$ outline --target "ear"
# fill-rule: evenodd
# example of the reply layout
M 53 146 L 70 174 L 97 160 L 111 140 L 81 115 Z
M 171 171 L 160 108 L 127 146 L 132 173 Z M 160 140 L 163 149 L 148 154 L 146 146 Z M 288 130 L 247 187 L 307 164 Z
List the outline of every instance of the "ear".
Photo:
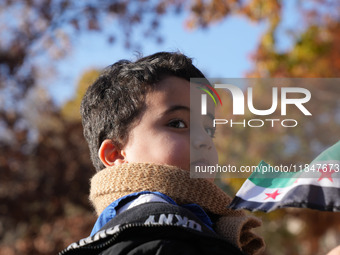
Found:
M 103 141 L 98 152 L 98 155 L 103 164 L 107 167 L 113 166 L 116 165 L 120 165 L 124 163 L 124 155 L 122 155 L 121 151 L 118 149 L 117 148 L 110 139 L 107 139 Z

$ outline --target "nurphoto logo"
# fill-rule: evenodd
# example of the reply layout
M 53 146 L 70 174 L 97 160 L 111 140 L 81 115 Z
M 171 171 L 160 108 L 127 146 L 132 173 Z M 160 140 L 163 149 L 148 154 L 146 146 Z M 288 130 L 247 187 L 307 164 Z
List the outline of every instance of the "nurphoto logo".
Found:
M 222 107 L 222 102 L 220 96 L 215 89 L 222 89 L 222 91 L 227 92 L 232 96 L 232 114 L 241 116 L 245 114 L 245 100 L 247 103 L 248 110 L 253 114 L 259 116 L 268 116 L 274 113 L 278 109 L 279 90 L 280 88 L 280 103 L 281 101 L 280 110 L 281 108 L 280 116 L 287 116 L 287 105 L 294 105 L 299 109 L 301 113 L 307 116 L 312 116 L 311 112 L 303 105 L 310 101 L 311 97 L 311 93 L 308 89 L 299 87 L 271 87 L 271 99 L 272 103 L 270 108 L 266 109 L 256 109 L 254 105 L 253 92 L 253 87 L 247 87 L 247 96 L 246 98 L 241 88 L 231 84 L 215 84 L 214 87 L 207 84 L 205 84 L 207 88 L 196 87 L 207 93 L 201 95 L 201 115 L 207 115 L 207 94 L 211 97 L 215 105 L 217 105 L 216 99 L 214 98 L 213 93 L 217 97 Z M 230 126 L 241 125 L 251 127 L 262 127 L 266 122 L 270 123 L 271 127 L 274 127 L 276 122 L 280 122 L 282 127 L 294 127 L 298 125 L 298 121 L 295 119 L 272 119 L 268 118 L 264 119 L 254 119 L 239 121 L 237 122 L 232 120 L 218 118 L 213 120 L 213 126 L 230 124 Z M 300 95 L 296 98 L 292 98 L 292 95 Z

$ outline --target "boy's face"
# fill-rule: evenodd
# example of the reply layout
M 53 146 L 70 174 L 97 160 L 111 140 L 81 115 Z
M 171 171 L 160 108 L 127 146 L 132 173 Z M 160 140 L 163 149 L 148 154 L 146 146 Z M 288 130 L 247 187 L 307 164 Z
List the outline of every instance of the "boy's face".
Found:
M 216 165 L 218 160 L 216 149 L 212 140 L 214 129 L 212 125 L 211 117 L 201 116 L 199 106 L 190 109 L 190 83 L 183 79 L 174 76 L 170 76 L 160 81 L 155 90 L 147 94 L 146 99 L 146 108 L 139 121 L 133 127 L 130 132 L 127 144 L 122 148 L 121 153 L 124 157 L 124 162 L 147 162 L 172 165 L 176 166 L 185 170 L 190 170 L 190 165 Z M 214 116 L 214 108 L 212 104 L 208 105 L 208 111 Z M 192 123 L 190 123 L 190 114 L 195 114 L 195 118 L 192 118 Z M 190 159 L 190 150 L 194 156 Z M 192 140 L 190 140 L 190 131 Z

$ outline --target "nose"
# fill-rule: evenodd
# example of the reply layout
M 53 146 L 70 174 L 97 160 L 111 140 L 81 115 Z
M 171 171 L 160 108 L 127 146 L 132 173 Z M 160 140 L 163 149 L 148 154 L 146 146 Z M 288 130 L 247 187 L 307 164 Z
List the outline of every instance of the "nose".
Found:
M 198 149 L 205 149 L 210 150 L 212 147 L 212 140 L 211 138 L 204 129 L 198 129 L 194 130 L 190 137 L 193 148 L 197 150 Z

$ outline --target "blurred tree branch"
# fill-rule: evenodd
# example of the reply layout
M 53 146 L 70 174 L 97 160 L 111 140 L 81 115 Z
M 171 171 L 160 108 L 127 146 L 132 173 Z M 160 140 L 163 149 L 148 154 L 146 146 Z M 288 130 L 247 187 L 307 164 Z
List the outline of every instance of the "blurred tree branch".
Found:
M 97 74 L 95 70 L 81 81 L 75 98 L 63 106 L 61 110 L 56 107 L 46 93 L 39 88 L 38 83 L 39 77 L 53 69 L 56 61 L 65 57 L 72 49 L 79 35 L 91 31 L 106 36 L 109 43 L 115 43 L 117 38 L 123 39 L 125 47 L 134 49 L 139 47 L 138 40 L 134 40 L 134 34 L 137 29 L 142 31 L 145 37 L 160 42 L 162 34 L 159 28 L 165 14 L 187 12 L 187 18 L 184 25 L 190 29 L 207 29 L 214 24 L 234 15 L 242 16 L 254 22 L 266 22 L 268 26 L 253 54 L 253 68 L 248 72 L 248 77 L 338 77 L 340 68 L 340 5 L 338 1 L 328 0 L 297 1 L 296 11 L 303 21 L 303 31 L 292 31 L 294 41 L 291 48 L 284 52 L 277 51 L 278 39 L 277 32 L 283 18 L 281 9 L 289 1 L 271 0 L 162 0 L 158 1 L 144 0 L 98 0 L 82 1 L 60 0 L 5 0 L 0 2 L 0 182 L 0 254 L 54 254 L 71 242 L 88 234 L 94 219 L 87 200 L 88 180 L 93 173 L 88 150 L 83 138 L 81 125 L 77 113 L 80 99 L 88 83 Z M 321 89 L 317 93 L 317 97 L 333 98 L 337 96 L 334 88 Z M 245 134 L 255 142 L 249 145 L 253 152 L 261 149 L 256 143 L 261 137 L 257 135 Z M 242 149 L 241 135 L 237 132 L 231 145 Z M 337 131 L 333 125 L 326 134 L 323 141 L 329 142 L 327 135 L 336 134 Z M 312 132 L 307 134 L 296 134 L 300 137 L 316 135 Z M 275 138 L 267 136 L 265 140 L 267 144 Z M 230 157 L 236 157 L 235 150 L 230 152 Z M 313 214 L 310 218 L 311 223 L 317 216 Z M 322 128 L 328 128 L 327 123 Z

